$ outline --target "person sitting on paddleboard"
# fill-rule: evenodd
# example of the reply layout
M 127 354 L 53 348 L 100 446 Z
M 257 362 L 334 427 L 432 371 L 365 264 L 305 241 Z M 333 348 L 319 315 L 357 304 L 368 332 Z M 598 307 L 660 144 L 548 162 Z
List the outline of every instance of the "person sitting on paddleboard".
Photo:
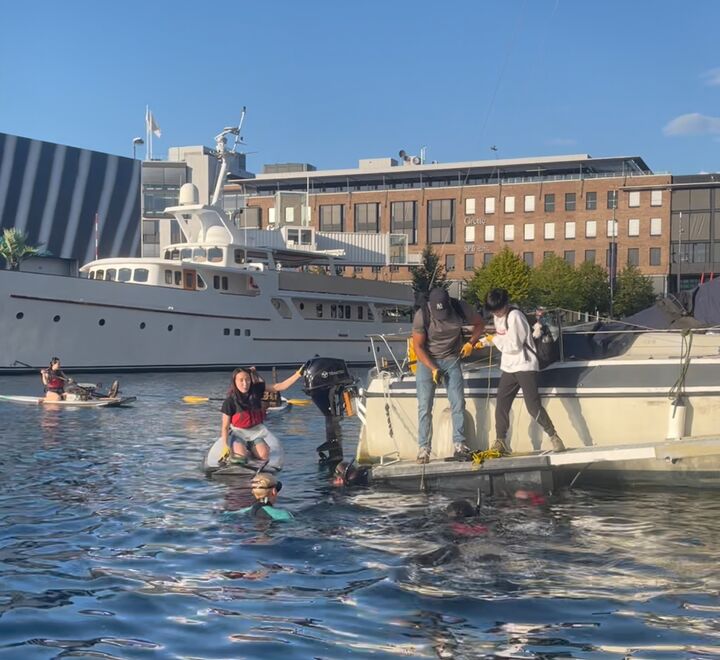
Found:
M 65 385 L 70 379 L 64 373 L 61 368 L 61 363 L 59 357 L 51 357 L 50 366 L 40 371 L 45 393 L 46 400 L 63 400 L 65 397 Z
M 278 447 L 279 442 L 264 424 L 266 414 L 262 402 L 265 391 L 282 392 L 291 386 L 302 376 L 304 365 L 284 381 L 274 384 L 267 384 L 256 375 L 254 368 L 238 368 L 233 372 L 229 392 L 221 407 L 222 416 L 221 437 L 229 453 L 229 463 L 245 465 L 250 457 L 265 461 L 270 459 L 270 449 L 265 439 L 270 436 Z

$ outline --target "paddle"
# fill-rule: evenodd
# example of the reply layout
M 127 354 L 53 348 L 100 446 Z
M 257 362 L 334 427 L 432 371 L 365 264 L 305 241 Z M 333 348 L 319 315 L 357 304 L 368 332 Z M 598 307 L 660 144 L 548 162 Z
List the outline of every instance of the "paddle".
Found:
M 183 402 L 190 404 L 194 404 L 203 403 L 211 401 L 224 401 L 224 398 L 216 397 L 208 397 L 187 395 L 182 398 Z M 310 404 L 312 400 L 306 399 L 288 399 L 288 403 L 293 405 L 304 406 Z

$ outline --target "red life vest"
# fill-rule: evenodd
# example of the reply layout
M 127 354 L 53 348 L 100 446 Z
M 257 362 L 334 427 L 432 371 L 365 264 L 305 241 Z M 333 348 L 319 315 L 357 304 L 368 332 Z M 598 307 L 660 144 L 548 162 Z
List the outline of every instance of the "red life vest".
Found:
M 265 416 L 265 411 L 261 408 L 252 408 L 248 410 L 242 410 L 232 415 L 231 420 L 231 425 L 237 428 L 248 429 L 264 422 Z
M 65 382 L 63 378 L 55 375 L 53 370 L 48 370 L 47 375 L 48 380 L 46 386 L 47 389 L 52 390 L 60 390 L 64 389 Z

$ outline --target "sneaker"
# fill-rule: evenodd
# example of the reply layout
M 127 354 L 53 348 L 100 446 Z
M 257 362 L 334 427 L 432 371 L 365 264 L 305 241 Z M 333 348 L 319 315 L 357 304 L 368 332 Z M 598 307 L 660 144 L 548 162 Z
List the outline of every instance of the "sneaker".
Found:
M 566 451 L 566 447 L 561 439 L 557 434 L 553 434 L 550 438 L 551 445 L 554 452 L 562 452 Z
M 429 450 L 425 448 L 421 448 L 417 455 L 417 464 L 425 464 L 429 463 L 430 459 L 430 454 Z
M 454 454 L 453 458 L 456 460 L 471 460 L 472 451 L 465 442 L 460 443 L 454 443 Z
M 495 451 L 499 453 L 501 457 L 504 456 L 510 456 L 511 452 L 504 439 L 498 438 L 491 447 L 491 451 Z

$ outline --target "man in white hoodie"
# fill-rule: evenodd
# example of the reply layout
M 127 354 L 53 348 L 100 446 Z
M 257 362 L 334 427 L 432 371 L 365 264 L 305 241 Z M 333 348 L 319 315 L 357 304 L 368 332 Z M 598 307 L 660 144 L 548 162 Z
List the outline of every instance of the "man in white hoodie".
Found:
M 555 430 L 553 423 L 542 405 L 538 391 L 539 363 L 530 327 L 524 313 L 510 306 L 508 294 L 505 289 L 497 288 L 492 290 L 486 295 L 485 307 L 493 314 L 496 334 L 488 338 L 502 353 L 500 366 L 501 374 L 497 392 L 495 417 L 496 427 L 496 440 L 492 448 L 502 455 L 507 455 L 511 453 L 506 441 L 509 424 L 509 414 L 513 401 L 521 388 L 526 407 L 531 416 L 539 423 L 550 438 L 553 451 L 559 452 L 565 450 L 565 446 Z

